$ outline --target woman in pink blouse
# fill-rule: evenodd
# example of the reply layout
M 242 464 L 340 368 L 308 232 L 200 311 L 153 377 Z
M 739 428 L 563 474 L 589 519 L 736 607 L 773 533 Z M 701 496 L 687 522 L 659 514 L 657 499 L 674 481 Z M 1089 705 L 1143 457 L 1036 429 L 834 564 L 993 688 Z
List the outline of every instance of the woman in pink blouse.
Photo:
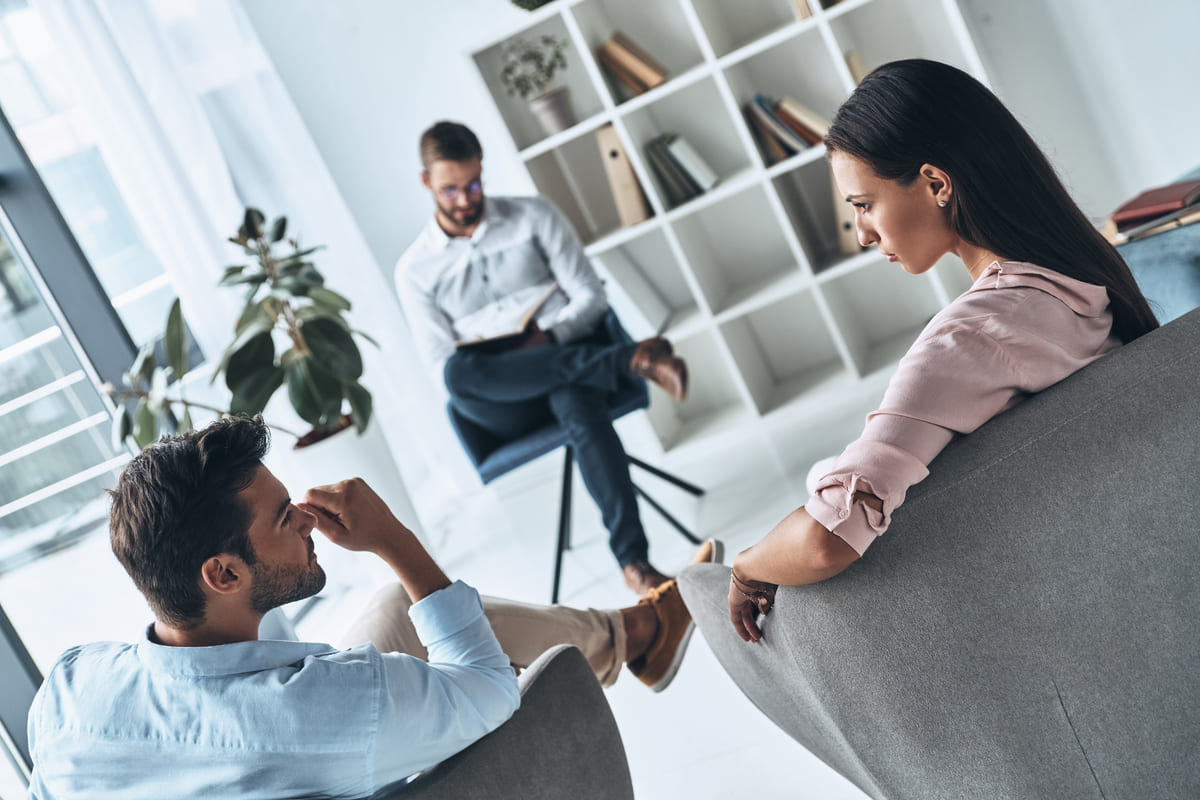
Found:
M 878 410 L 869 415 L 862 436 L 848 446 L 818 483 L 809 501 L 735 559 L 729 598 L 731 622 L 744 641 L 756 641 L 762 636 L 755 617 L 770 610 L 777 585 L 812 584 L 843 572 L 884 532 L 908 488 L 928 476 L 927 466 L 952 439 L 969 433 L 1029 395 L 1050 386 L 1113 349 L 1157 327 L 1157 321 L 1120 256 L 1079 210 L 1030 136 L 987 88 L 961 70 L 936 62 L 913 60 L 888 63 L 870 74 L 839 109 L 825 141 L 838 192 L 855 208 L 858 236 L 914 276 L 925 272 L 948 252 L 959 257 L 975 282 L 970 289 L 934 317 L 902 360 Z

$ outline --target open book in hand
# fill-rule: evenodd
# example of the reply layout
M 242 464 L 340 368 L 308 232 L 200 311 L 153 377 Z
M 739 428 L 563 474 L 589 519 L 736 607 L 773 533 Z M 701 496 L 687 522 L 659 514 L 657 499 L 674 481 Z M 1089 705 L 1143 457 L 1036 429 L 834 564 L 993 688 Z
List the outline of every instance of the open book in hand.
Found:
M 484 320 L 473 319 L 474 325 L 464 325 L 461 319 L 457 326 L 477 329 L 481 327 L 500 328 L 498 333 L 460 340 L 455 343 L 457 349 L 488 353 L 500 352 L 518 348 L 534 331 L 534 319 L 537 314 L 558 291 L 558 283 L 551 283 L 548 289 L 536 295 L 528 306 L 522 305 L 518 307 L 524 309 L 514 323 L 510 322 L 511 316 L 502 312 L 498 315 L 493 308 L 486 309 L 488 319 Z

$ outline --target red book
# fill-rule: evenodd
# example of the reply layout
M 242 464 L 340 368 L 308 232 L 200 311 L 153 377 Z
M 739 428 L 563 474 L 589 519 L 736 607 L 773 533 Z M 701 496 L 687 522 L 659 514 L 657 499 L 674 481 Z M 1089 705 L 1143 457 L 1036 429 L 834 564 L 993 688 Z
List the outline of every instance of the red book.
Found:
M 1168 213 L 1187 207 L 1200 201 L 1200 179 L 1194 179 L 1147 190 L 1119 207 L 1112 215 L 1112 219 L 1117 225 L 1119 230 L 1124 230 Z

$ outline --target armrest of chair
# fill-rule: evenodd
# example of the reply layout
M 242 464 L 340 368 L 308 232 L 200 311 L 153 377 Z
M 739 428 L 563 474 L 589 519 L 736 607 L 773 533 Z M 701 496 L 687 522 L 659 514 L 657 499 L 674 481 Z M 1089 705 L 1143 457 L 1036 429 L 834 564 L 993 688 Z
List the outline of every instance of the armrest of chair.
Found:
M 576 647 L 561 645 L 547 651 L 520 675 L 522 703 L 512 718 L 499 729 L 405 785 L 377 792 L 373 800 L 416 800 L 453 797 L 457 800 L 559 800 L 563 798 L 633 800 L 632 784 L 621 737 L 603 691 L 582 653 Z

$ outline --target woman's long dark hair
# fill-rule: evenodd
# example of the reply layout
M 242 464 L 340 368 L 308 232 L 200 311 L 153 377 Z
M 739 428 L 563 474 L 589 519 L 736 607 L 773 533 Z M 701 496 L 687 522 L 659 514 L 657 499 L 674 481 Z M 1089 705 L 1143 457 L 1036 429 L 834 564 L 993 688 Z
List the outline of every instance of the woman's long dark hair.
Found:
M 1044 154 L 1000 100 L 976 79 L 954 67 L 928 60 L 905 60 L 885 64 L 868 75 L 838 111 L 825 140 L 829 152 L 839 151 L 869 164 L 880 177 L 907 185 L 917 178 L 922 163 L 937 166 L 951 177 L 954 189 L 949 209 L 951 223 L 962 240 L 1008 259 L 1029 262 L 1107 289 L 1113 315 L 1113 333 L 1126 343 L 1158 327 L 1158 322 L 1119 253 L 1092 225 L 1066 191 Z

